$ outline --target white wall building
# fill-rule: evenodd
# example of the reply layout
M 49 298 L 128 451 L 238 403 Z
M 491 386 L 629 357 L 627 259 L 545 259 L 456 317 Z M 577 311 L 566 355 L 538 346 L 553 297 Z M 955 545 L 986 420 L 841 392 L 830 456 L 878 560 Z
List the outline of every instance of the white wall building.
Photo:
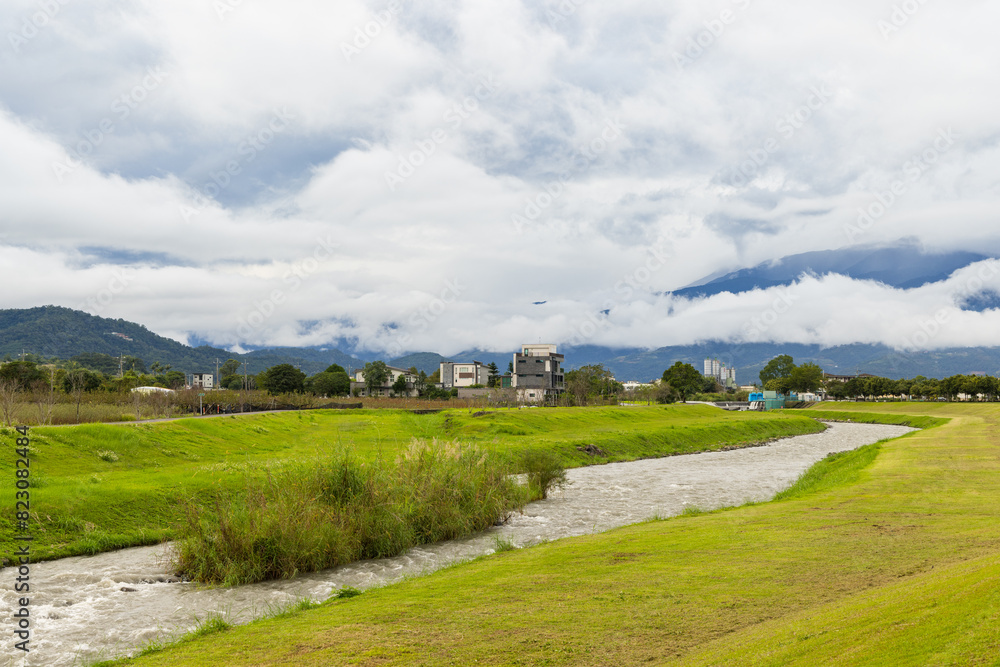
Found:
M 407 385 L 406 396 L 414 396 L 418 393 L 415 387 L 418 377 L 407 370 L 388 366 L 389 376 L 384 384 L 380 388 L 373 391 L 373 396 L 389 396 L 392 391 L 392 385 L 402 376 L 406 378 Z M 352 392 L 357 391 L 360 396 L 367 396 L 368 392 L 365 384 L 364 374 L 363 370 L 357 370 L 354 375 L 354 381 L 352 384 Z
M 489 378 L 489 368 L 480 362 L 475 361 L 467 363 L 441 362 L 439 368 L 441 386 L 445 389 L 468 387 L 475 385 L 487 386 Z

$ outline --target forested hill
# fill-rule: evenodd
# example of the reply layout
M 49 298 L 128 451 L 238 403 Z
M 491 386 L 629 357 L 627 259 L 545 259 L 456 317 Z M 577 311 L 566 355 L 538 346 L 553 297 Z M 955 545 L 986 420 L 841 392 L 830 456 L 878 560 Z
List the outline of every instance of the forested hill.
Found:
M 338 349 L 296 348 L 260 349 L 241 356 L 212 346 L 191 347 L 156 334 L 141 325 L 120 319 L 108 319 L 61 307 L 47 306 L 20 310 L 0 310 L 0 359 L 7 355 L 14 359 L 23 352 L 50 358 L 69 359 L 83 355 L 109 355 L 91 363 L 78 358 L 82 365 L 109 373 L 112 357 L 126 356 L 141 359 L 147 368 L 156 361 L 186 373 L 215 372 L 216 360 L 221 363 L 232 357 L 248 363 L 248 371 L 254 374 L 280 363 L 292 363 L 310 376 L 335 363 L 349 369 L 360 369 L 366 361 L 380 357 L 371 353 L 347 354 Z M 588 364 L 603 364 L 621 380 L 648 381 L 658 377 L 676 361 L 683 361 L 701 369 L 704 358 L 716 358 L 736 368 L 739 383 L 756 382 L 760 370 L 774 355 L 790 354 L 797 363 L 811 362 L 820 365 L 825 371 L 839 374 L 870 373 L 895 379 L 920 375 L 935 378 L 979 372 L 1000 376 L 1000 347 L 952 349 L 903 353 L 881 345 L 847 345 L 830 348 L 808 345 L 766 343 L 739 345 L 707 342 L 694 345 L 645 350 L 636 348 L 616 349 L 594 346 L 560 349 L 566 356 L 567 371 Z M 398 359 L 384 359 L 391 365 L 406 368 L 414 366 L 431 374 L 445 358 L 435 353 L 414 353 Z M 455 361 L 495 362 L 503 373 L 511 359 L 511 351 L 492 352 L 472 350 L 450 356 Z
M 221 362 L 238 356 L 224 349 L 206 346 L 191 347 L 152 332 L 142 325 L 120 319 L 109 319 L 59 306 L 44 306 L 35 308 L 0 310 L 0 356 L 16 357 L 24 352 L 48 358 L 70 359 L 78 355 L 101 354 L 117 357 L 122 355 L 140 358 L 147 367 L 154 362 L 171 365 L 175 369 L 186 373 L 214 372 L 217 359 Z M 357 368 L 362 362 L 337 350 L 322 350 L 291 348 L 279 348 L 252 352 L 238 357 L 249 362 L 249 371 L 256 373 L 278 363 L 292 363 L 308 374 L 319 372 L 334 363 Z

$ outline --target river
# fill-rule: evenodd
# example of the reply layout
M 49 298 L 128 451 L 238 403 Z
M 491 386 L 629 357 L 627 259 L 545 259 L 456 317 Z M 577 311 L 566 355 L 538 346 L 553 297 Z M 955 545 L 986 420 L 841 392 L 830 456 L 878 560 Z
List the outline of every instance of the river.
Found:
M 415 548 L 398 557 L 356 563 L 303 576 L 291 581 L 268 582 L 229 589 L 204 589 L 194 584 L 174 581 L 168 570 L 169 545 L 130 549 L 89 557 L 78 557 L 31 565 L 31 596 L 32 639 L 28 656 L 15 649 L 11 613 L 20 595 L 14 593 L 15 569 L 0 569 L 0 596 L 3 602 L 3 665 L 58 667 L 125 655 L 152 641 L 162 641 L 179 636 L 214 612 L 233 622 L 245 622 L 300 599 L 324 600 L 341 587 L 365 588 L 384 585 L 495 551 L 498 538 L 520 547 L 555 539 L 597 532 L 650 519 L 680 514 L 687 507 L 710 509 L 767 500 L 793 483 L 807 468 L 830 453 L 852 449 L 914 430 L 898 426 L 834 423 L 823 433 L 781 439 L 765 446 L 588 467 L 567 471 L 570 484 L 513 516 L 509 522 L 474 537 Z

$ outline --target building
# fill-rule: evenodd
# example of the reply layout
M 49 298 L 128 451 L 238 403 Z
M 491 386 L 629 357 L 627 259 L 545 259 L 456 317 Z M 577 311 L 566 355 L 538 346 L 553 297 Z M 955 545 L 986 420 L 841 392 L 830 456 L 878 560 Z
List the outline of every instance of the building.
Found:
M 628 392 L 637 390 L 644 387 L 650 387 L 654 385 L 650 383 L 645 383 L 632 380 L 634 381 L 627 381 L 622 383 L 624 391 Z
M 553 344 L 527 344 L 522 346 L 521 351 L 513 355 L 513 371 L 511 379 L 512 387 L 518 390 L 519 399 L 525 402 L 542 402 L 554 399 L 565 390 L 564 372 L 563 370 L 564 356 L 557 353 L 557 346 Z
M 844 375 L 832 374 L 824 372 L 822 377 L 826 381 L 833 381 L 846 382 L 854 379 L 876 377 L 875 375 L 864 373 L 859 373 L 852 375 Z
M 212 390 L 214 387 L 214 374 L 205 373 L 197 374 L 191 374 L 191 376 L 189 384 L 192 389 Z
M 474 361 L 467 363 L 441 362 L 439 369 L 441 386 L 445 389 L 468 387 L 475 385 L 487 386 L 490 374 L 489 368 L 480 362 Z
M 389 376 L 384 384 L 379 388 L 373 391 L 372 396 L 389 396 L 396 393 L 392 388 L 393 385 L 401 376 L 406 378 L 407 387 L 404 395 L 409 397 L 418 395 L 418 391 L 416 387 L 419 378 L 408 370 L 387 366 L 389 372 Z M 352 394 L 359 396 L 367 396 L 369 395 L 364 376 L 363 370 L 355 371 L 354 378 L 351 383 L 351 388 Z
M 704 366 L 703 375 L 714 379 L 720 384 L 726 387 L 734 387 L 737 385 L 736 378 L 736 371 L 735 367 L 728 367 L 717 359 L 705 359 Z

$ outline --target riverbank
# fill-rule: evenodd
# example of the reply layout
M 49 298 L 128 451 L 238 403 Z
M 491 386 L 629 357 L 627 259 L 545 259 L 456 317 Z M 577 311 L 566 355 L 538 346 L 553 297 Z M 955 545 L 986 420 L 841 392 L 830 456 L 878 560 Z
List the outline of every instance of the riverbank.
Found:
M 838 405 L 811 410 L 870 418 L 874 412 L 951 421 L 883 444 L 871 464 L 855 469 L 844 484 L 774 502 L 659 521 L 508 552 L 289 616 L 235 628 L 123 664 L 149 665 L 274 664 L 317 665 L 366 664 L 550 664 L 554 665 L 653 664 L 715 665 L 719 664 L 960 665 L 993 664 L 1000 647 L 1000 483 L 1000 459 L 996 436 L 1000 426 L 1000 407 L 985 405 Z
M 245 623 L 265 613 L 297 606 L 300 600 L 328 600 L 335 591 L 376 588 L 503 550 L 602 531 L 663 517 L 769 500 L 830 452 L 864 453 L 878 440 L 903 435 L 911 429 L 870 424 L 833 424 L 823 432 L 782 439 L 765 446 L 575 468 L 567 471 L 569 484 L 553 492 L 547 500 L 532 503 L 505 523 L 468 538 L 426 544 L 395 557 L 363 561 L 287 579 L 227 588 L 206 588 L 190 583 L 166 583 L 171 577 L 167 545 L 124 550 L 90 557 L 62 559 L 33 566 L 33 613 L 38 616 L 33 655 L 48 667 L 77 665 L 104 655 L 135 653 L 153 643 L 171 642 L 194 628 L 219 630 L 221 619 L 232 624 Z M 0 589 L 0 604 L 12 604 L 11 593 Z
M 576 408 L 477 411 L 452 409 L 426 415 L 400 410 L 322 410 L 184 420 L 158 424 L 92 425 L 31 429 L 30 447 L 34 544 L 33 559 L 37 561 L 74 555 L 88 555 L 128 547 L 155 544 L 173 538 L 189 504 L 210 505 L 218 498 L 287 465 L 319 460 L 336 450 L 348 448 L 360 459 L 393 458 L 415 439 L 458 441 L 495 453 L 515 464 L 526 449 L 539 448 L 555 452 L 565 467 L 720 449 L 822 430 L 822 426 L 808 417 L 791 414 L 728 413 L 708 406 L 675 406 Z M 0 516 L 0 548 L 5 557 L 16 551 L 12 517 Z M 0 476 L 13 477 L 13 461 L 0 461 Z M 0 431 L 12 443 L 13 430 Z

